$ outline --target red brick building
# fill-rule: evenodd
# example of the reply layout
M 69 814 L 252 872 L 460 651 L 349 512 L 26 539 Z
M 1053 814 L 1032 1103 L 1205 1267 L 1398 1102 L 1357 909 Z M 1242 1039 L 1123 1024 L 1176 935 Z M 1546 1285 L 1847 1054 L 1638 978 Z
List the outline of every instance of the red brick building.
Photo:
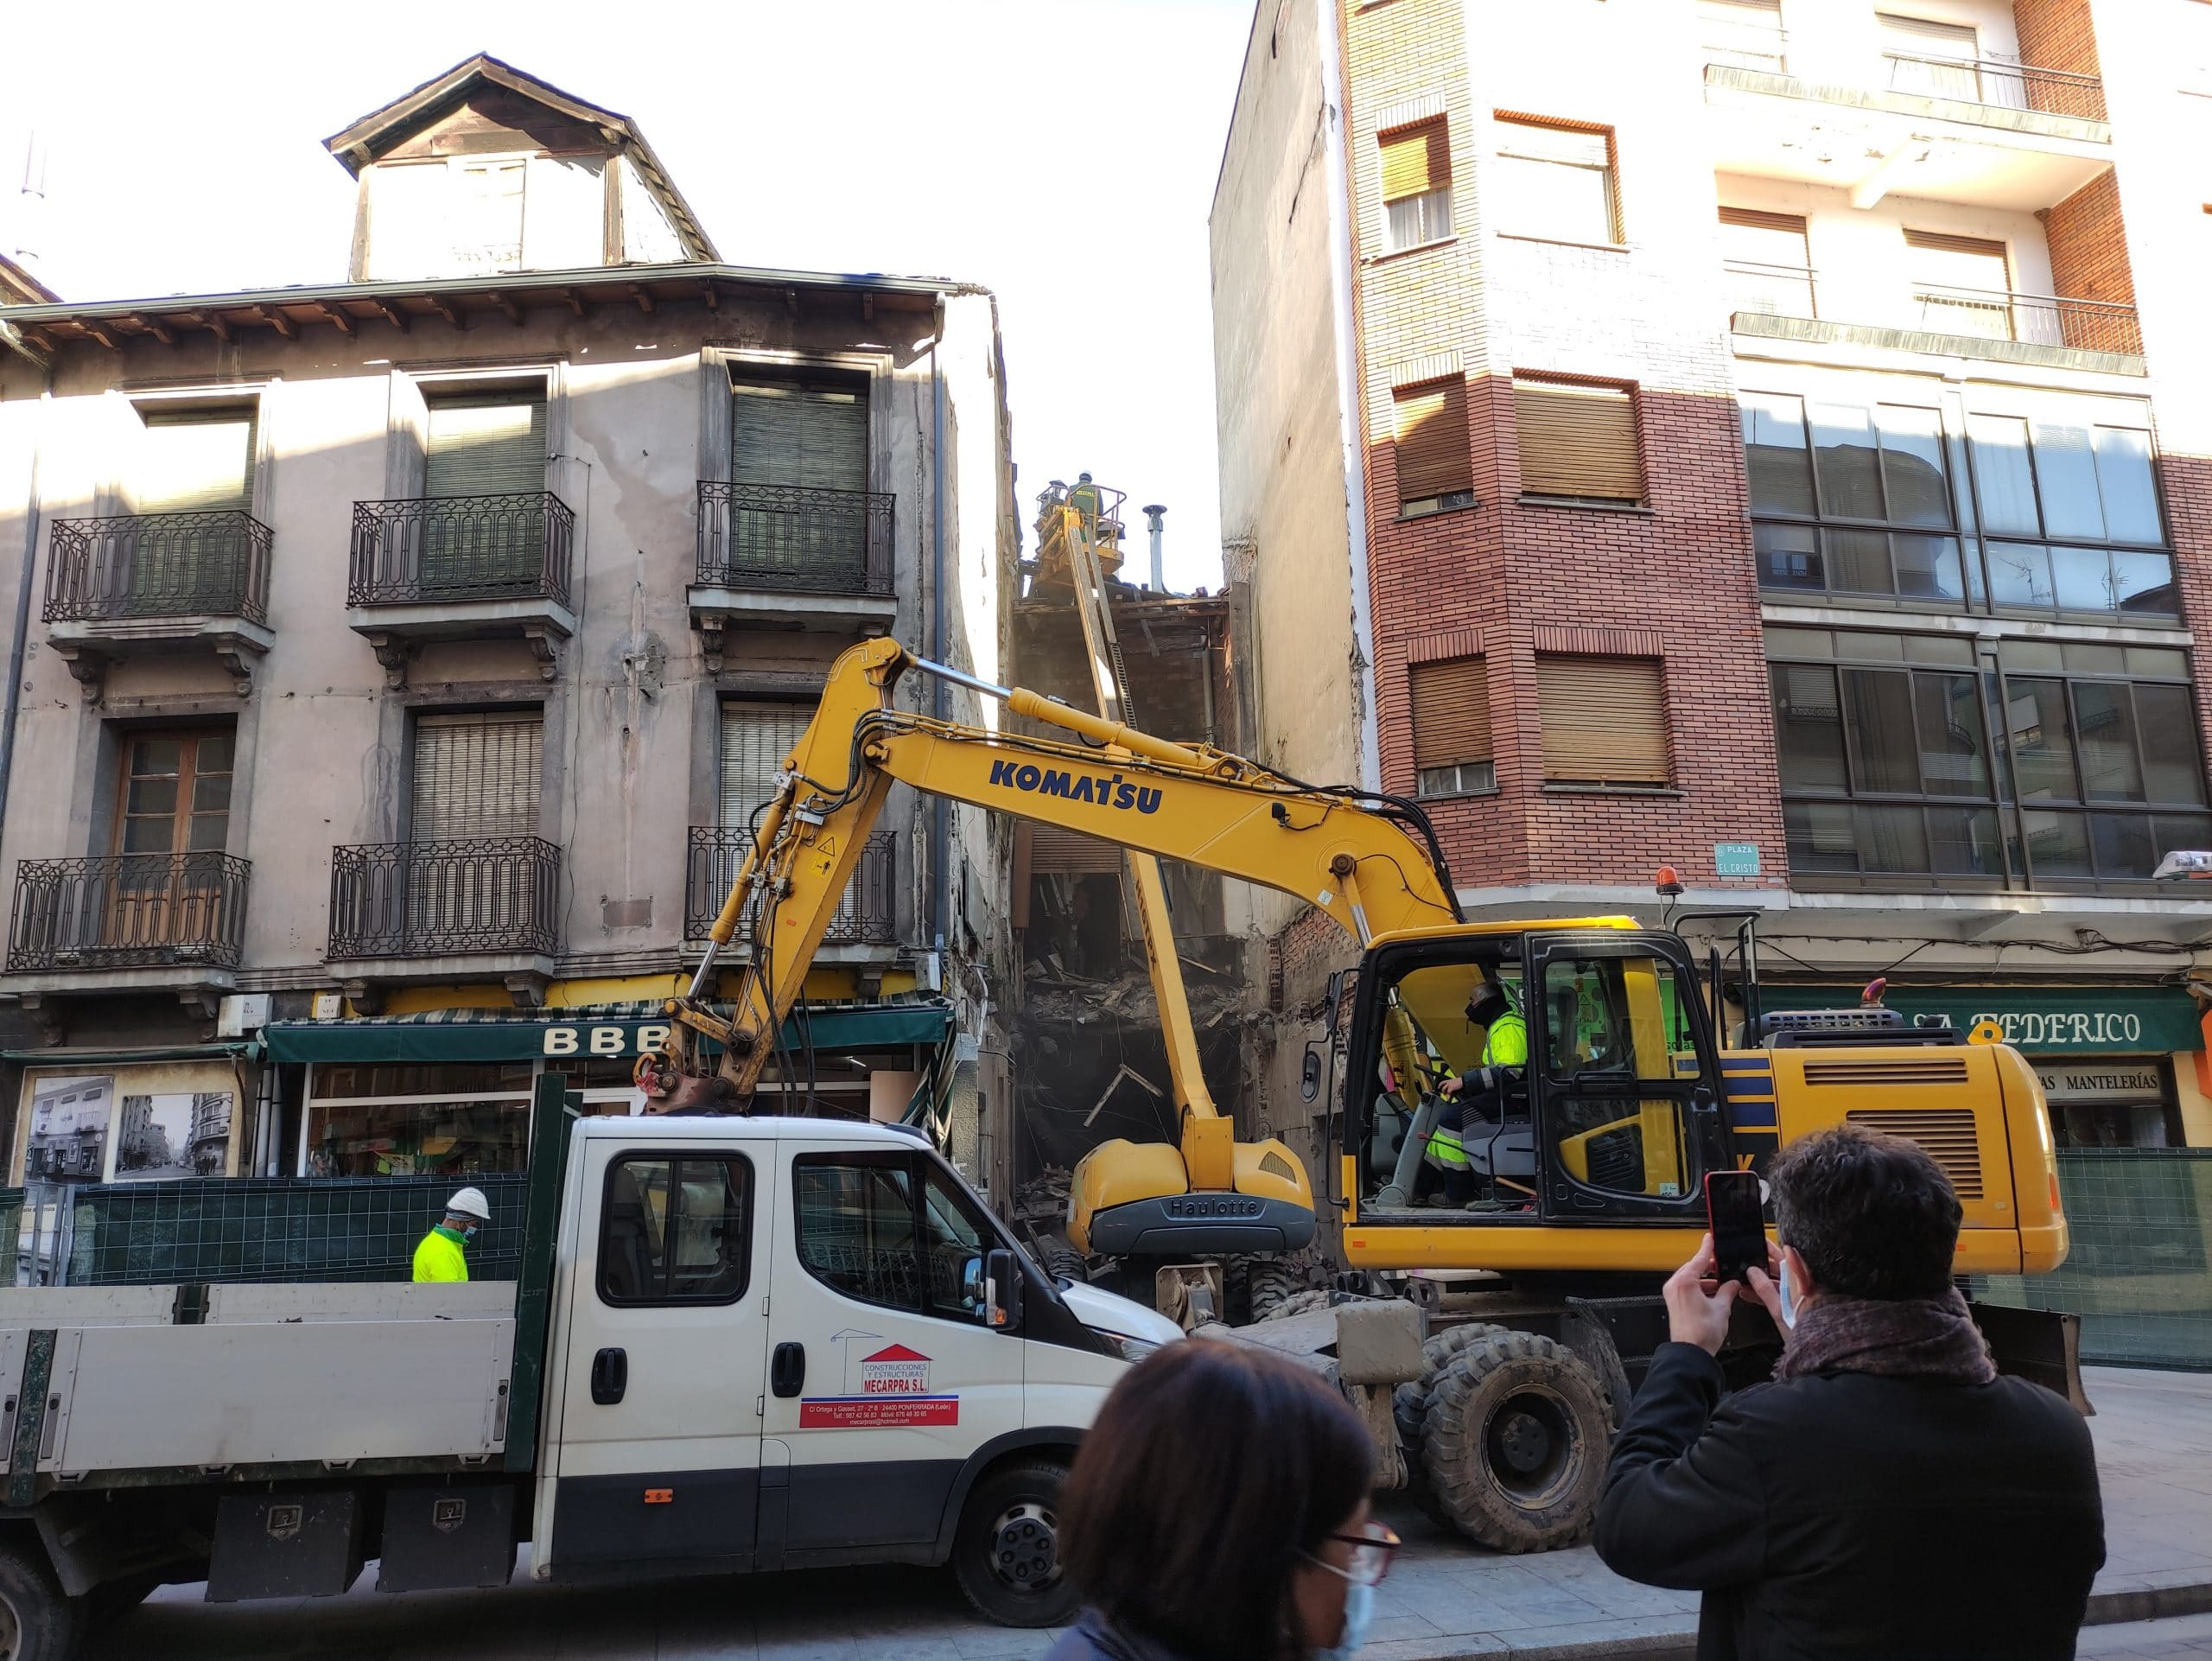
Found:
M 2212 109 L 2212 6 L 2120 0 L 1260 0 L 1217 189 L 1212 229 L 1224 537 L 1251 620 L 1241 665 L 1262 760 L 1419 799 L 1438 828 L 1471 916 L 1656 913 L 1652 869 L 1673 864 L 1696 905 L 1758 907 L 1777 996 L 1819 1002 L 1889 971 L 1900 1008 L 1949 1006 L 2040 1025 L 2042 1060 L 2125 1051 L 2137 1083 L 2123 1099 L 2053 1102 L 2062 1137 L 2137 1145 L 2212 1142 L 2191 975 L 2212 905 L 2153 874 L 2171 851 L 2212 847 L 2204 755 L 2211 671 L 2194 630 L 2212 615 L 2212 418 L 2193 282 L 2208 232 L 2183 166 Z M 1283 1008 L 1311 1001 L 1319 971 L 1347 951 L 1278 901 L 1259 901 Z M 2128 1005 L 2130 1028 L 2058 1017 Z

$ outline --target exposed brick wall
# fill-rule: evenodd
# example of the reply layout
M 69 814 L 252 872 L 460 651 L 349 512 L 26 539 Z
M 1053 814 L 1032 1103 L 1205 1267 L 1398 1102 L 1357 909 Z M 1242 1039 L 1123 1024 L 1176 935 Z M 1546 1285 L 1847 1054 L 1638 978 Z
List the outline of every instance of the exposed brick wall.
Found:
M 2136 294 L 2115 172 L 2108 171 L 2056 206 L 2038 213 L 2045 226 L 2055 291 L 2059 297 L 2103 302 L 2134 308 Z M 2139 328 L 2132 313 L 2123 317 L 2094 309 L 2061 309 L 2064 344 L 2091 349 L 2139 353 L 2143 349 Z
M 2094 75 L 2101 73 L 2095 35 L 2091 16 L 2091 0 L 2014 0 L 2013 11 L 2021 61 L 2027 66 Z

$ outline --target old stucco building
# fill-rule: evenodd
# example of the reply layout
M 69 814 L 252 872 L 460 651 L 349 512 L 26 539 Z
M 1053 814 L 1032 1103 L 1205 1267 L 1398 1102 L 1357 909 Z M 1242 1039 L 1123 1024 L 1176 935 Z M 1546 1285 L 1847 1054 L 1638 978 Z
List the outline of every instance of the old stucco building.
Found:
M 1004 669 L 1016 534 L 995 304 L 985 290 L 940 280 L 770 270 L 725 263 L 635 124 L 486 57 L 461 64 L 327 141 L 359 188 L 346 282 L 194 297 L 0 306 L 0 593 L 19 601 L 0 861 L 13 895 L 3 997 L 33 1042 L 14 1150 L 58 1148 L 83 1100 L 233 1093 L 226 1170 L 362 1174 L 513 1168 L 531 1074 L 557 1066 L 616 1109 L 656 999 L 680 984 L 737 861 L 745 829 L 836 652 L 880 632 L 992 680 Z M 1005 1043 L 982 1027 L 1007 962 L 1005 828 L 899 791 L 811 983 L 820 1101 L 884 1117 L 924 1104 L 978 1178 L 990 1177 L 987 1114 Z M 904 691 L 969 720 L 992 714 L 926 684 Z M 118 1175 L 119 1132 L 73 1159 Z M 196 1149 L 213 1139 L 204 1104 L 187 1134 Z

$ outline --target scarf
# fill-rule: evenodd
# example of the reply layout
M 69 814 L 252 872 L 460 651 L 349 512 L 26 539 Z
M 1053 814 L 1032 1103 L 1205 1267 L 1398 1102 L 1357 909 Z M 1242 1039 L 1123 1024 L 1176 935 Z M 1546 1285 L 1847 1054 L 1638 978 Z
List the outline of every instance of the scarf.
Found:
M 1892 1301 L 1861 1299 L 1822 1294 L 1800 1313 L 1796 1327 L 1787 1330 L 1784 1352 L 1775 1369 L 1775 1378 L 1783 1380 L 1829 1371 L 1846 1371 L 1886 1377 L 1920 1378 L 1948 1384 L 1988 1384 L 1998 1375 L 1989 1351 L 1959 1291 L 1952 1287 L 1939 1298 Z

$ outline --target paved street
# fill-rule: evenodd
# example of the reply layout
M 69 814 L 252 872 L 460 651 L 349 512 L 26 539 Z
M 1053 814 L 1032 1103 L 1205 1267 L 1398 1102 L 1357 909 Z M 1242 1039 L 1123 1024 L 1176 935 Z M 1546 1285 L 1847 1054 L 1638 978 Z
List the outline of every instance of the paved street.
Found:
M 1039 1653 L 1052 1635 L 1005 1631 L 974 1618 L 947 1575 L 913 1569 L 836 1570 L 625 1590 L 543 1588 L 385 1597 L 362 1587 L 334 1605 L 301 1601 L 221 1607 L 202 1605 L 200 1587 L 170 1587 L 111 1629 L 90 1651 L 98 1661 L 242 1661 L 295 1655 L 333 1661 L 433 1661 L 459 1652 L 481 1661 L 827 1661 L 896 1652 L 900 1661 L 996 1661 Z M 1694 1623 L 1694 1598 L 1635 1586 L 1611 1575 L 1588 1550 L 1510 1558 L 1471 1549 L 1405 1506 L 1385 1511 L 1410 1543 L 1382 1592 L 1370 1661 L 1421 1661 L 1474 1654 L 1529 1655 L 1604 1645 L 1608 1655 L 1675 1653 Z M 2106 1500 L 2110 1560 L 2097 1585 L 2101 1599 L 2133 1594 L 2138 1603 L 2107 1607 L 2107 1613 L 2148 1611 L 2152 1596 L 2172 1600 L 2202 1588 L 2188 1616 L 2092 1633 L 2083 1653 L 2114 1657 L 2203 1654 L 2212 1643 L 2212 1618 L 2192 1613 L 2212 1606 L 2212 1377 L 2094 1369 L 2088 1372 Z

